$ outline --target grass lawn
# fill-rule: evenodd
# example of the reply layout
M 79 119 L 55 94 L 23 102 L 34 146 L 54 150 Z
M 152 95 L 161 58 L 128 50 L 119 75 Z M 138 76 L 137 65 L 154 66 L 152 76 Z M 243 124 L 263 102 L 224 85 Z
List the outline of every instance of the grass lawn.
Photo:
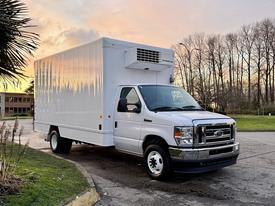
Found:
M 20 189 L 20 193 L 16 195 L 12 195 L 5 197 L 4 201 L 6 206 L 32 206 L 37 205 L 41 206 L 45 205 L 49 206 L 54 205 L 59 205 L 63 202 L 67 200 L 71 197 L 80 193 L 90 186 L 89 185 L 86 179 L 75 166 L 74 164 L 39 151 L 33 150 L 35 149 L 28 148 L 26 152 L 24 157 L 19 164 L 16 173 L 16 175 L 21 177 L 26 180 L 27 183 L 23 185 Z
M 230 116 L 236 120 L 238 130 L 274 130 L 275 132 L 275 116 L 265 116 L 247 115 L 228 115 Z

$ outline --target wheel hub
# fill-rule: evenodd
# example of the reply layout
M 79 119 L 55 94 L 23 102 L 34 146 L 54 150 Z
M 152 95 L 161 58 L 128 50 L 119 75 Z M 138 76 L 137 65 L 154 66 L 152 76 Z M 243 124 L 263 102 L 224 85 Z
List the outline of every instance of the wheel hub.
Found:
M 152 158 L 150 160 L 150 166 L 153 168 L 155 168 L 157 164 L 156 159 Z
M 51 138 L 51 144 L 53 149 L 55 150 L 57 147 L 57 137 L 54 133 Z
M 148 156 L 147 161 L 148 166 L 150 171 L 154 174 L 157 175 L 161 174 L 161 173 L 163 169 L 163 159 L 159 152 L 155 151 L 151 151 Z

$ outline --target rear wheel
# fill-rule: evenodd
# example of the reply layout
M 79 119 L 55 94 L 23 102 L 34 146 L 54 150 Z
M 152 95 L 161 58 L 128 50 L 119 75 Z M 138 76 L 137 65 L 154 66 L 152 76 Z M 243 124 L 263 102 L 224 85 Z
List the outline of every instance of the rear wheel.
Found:
M 161 147 L 158 145 L 156 145 L 152 144 L 154 145 L 149 145 L 146 149 L 144 155 L 144 163 L 146 170 L 148 174 L 152 179 L 161 180 L 167 178 L 171 172 L 171 167 L 169 154 Z
M 58 131 L 52 130 L 50 134 L 50 143 L 51 149 L 54 153 L 65 154 L 69 153 L 71 149 L 72 145 L 72 140 L 65 138 L 61 137 Z

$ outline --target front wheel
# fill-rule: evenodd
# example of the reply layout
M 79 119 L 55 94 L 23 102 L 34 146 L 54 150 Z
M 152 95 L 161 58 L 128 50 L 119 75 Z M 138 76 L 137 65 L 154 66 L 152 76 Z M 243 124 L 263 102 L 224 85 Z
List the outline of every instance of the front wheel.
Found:
M 171 167 L 169 154 L 161 147 L 158 145 L 149 145 L 146 149 L 144 155 L 144 163 L 146 170 L 148 174 L 152 179 L 161 180 L 167 178 L 171 172 Z
M 60 136 L 58 131 L 53 130 L 50 134 L 50 143 L 51 149 L 54 153 L 65 154 L 69 153 L 71 149 L 72 145 L 72 140 L 64 138 Z

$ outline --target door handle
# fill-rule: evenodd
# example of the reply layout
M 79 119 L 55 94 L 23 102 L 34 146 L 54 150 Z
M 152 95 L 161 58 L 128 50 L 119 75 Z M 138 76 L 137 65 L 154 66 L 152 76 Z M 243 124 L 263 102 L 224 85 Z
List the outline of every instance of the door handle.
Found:
M 117 128 L 118 124 L 117 120 L 116 122 L 115 120 L 115 128 Z
M 152 120 L 148 119 L 147 120 L 145 117 L 144 122 L 152 122 Z

